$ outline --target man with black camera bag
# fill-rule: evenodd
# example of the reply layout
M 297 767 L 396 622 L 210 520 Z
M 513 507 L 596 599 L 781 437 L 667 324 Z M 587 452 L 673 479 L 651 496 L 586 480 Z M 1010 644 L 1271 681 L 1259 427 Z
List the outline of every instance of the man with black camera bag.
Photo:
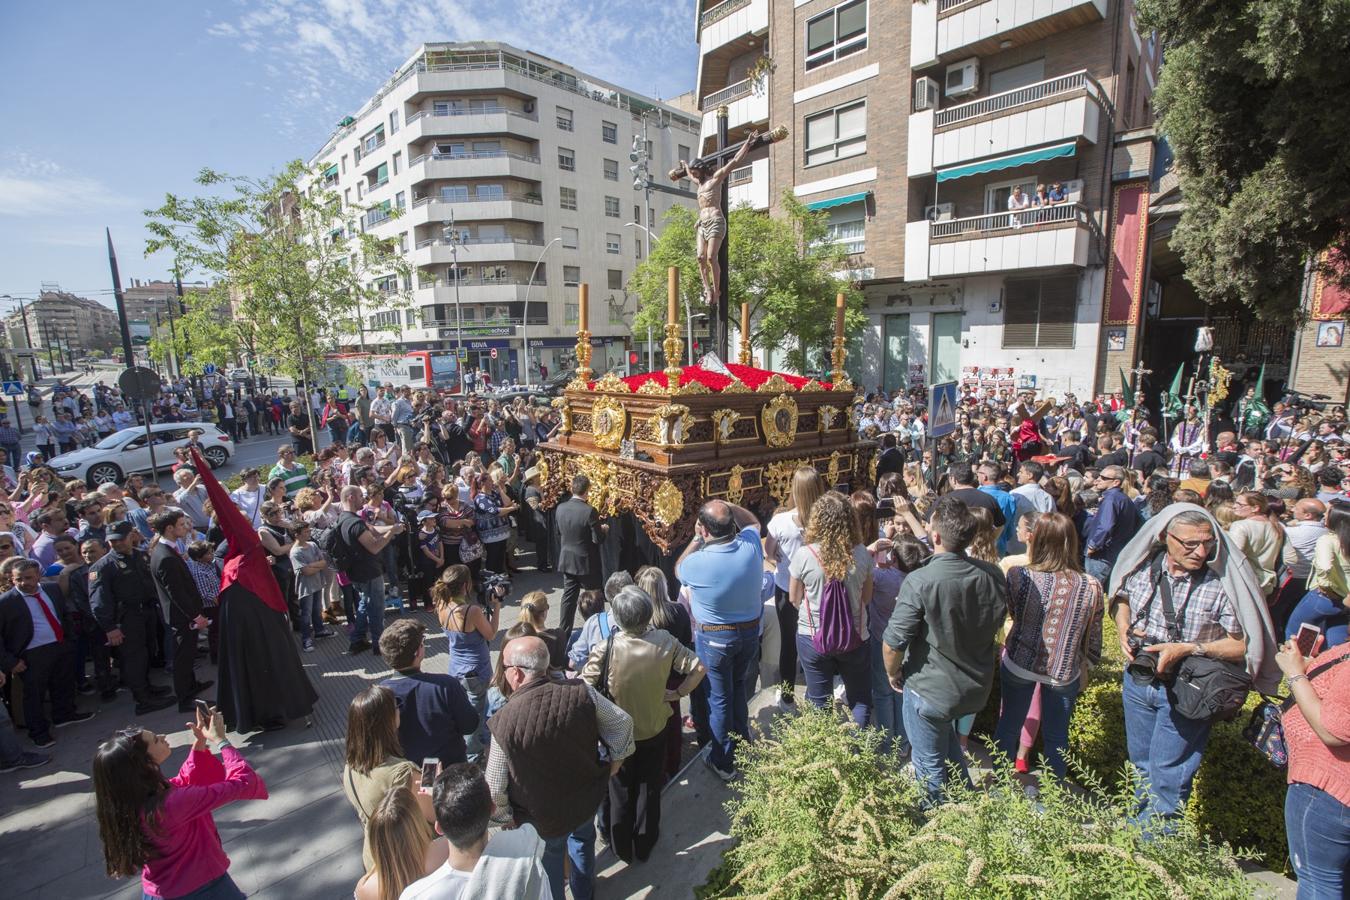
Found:
M 1280 679 L 1274 663 L 1276 644 L 1264 597 L 1249 565 L 1206 510 L 1191 504 L 1173 504 L 1154 517 L 1121 552 L 1111 585 L 1112 607 L 1127 665 L 1122 685 L 1128 755 L 1144 782 L 1139 820 L 1176 817 L 1183 812 L 1213 721 L 1237 714 L 1255 680 L 1257 689 L 1270 691 Z

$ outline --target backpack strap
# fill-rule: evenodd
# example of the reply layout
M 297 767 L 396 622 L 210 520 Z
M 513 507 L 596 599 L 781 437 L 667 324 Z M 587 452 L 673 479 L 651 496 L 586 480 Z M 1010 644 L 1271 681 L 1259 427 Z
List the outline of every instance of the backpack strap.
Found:
M 602 610 L 599 614 L 599 627 L 602 639 L 608 639 L 611 635 L 611 629 L 607 612 Z

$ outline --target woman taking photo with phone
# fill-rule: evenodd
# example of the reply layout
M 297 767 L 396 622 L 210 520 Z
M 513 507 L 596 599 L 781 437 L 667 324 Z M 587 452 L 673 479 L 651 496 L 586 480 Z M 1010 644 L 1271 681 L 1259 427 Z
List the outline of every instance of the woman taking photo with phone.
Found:
M 228 875 L 229 863 L 211 814 L 216 808 L 237 800 L 268 799 L 265 783 L 226 739 L 224 719 L 218 710 L 203 711 L 199 705 L 195 722 L 187 723 L 195 741 L 177 776 L 166 778 L 160 768 L 173 753 L 164 735 L 133 727 L 121 731 L 100 745 L 92 761 L 96 811 L 109 876 L 122 879 L 140 871 L 145 898 L 208 900 L 234 900 L 245 896 Z M 208 742 L 214 745 L 220 759 L 207 750 Z

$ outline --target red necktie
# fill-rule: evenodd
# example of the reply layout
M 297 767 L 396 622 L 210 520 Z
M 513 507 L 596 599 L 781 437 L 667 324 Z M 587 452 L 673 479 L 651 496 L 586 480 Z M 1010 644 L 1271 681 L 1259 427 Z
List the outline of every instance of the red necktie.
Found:
M 54 634 L 57 642 L 60 643 L 64 641 L 64 632 L 60 624 L 53 614 L 41 592 L 31 595 L 36 601 Z

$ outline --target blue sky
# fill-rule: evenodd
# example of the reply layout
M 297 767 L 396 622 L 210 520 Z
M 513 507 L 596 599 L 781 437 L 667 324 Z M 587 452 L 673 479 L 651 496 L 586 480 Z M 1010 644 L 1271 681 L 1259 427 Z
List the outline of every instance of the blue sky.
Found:
M 143 210 L 159 205 L 165 193 L 193 194 L 192 176 L 205 165 L 234 174 L 260 175 L 319 149 L 340 117 L 357 109 L 421 42 L 439 40 L 500 40 L 547 55 L 635 91 L 668 98 L 691 89 L 698 55 L 693 32 L 693 0 L 628 0 L 622 4 L 551 0 L 122 0 L 58 0 L 42 3 L 7 1 L 0 6 L 0 114 L 10 127 L 0 147 L 0 294 L 33 295 L 46 280 L 112 305 L 103 227 L 111 227 L 123 281 L 167 277 L 171 261 L 144 257 Z

